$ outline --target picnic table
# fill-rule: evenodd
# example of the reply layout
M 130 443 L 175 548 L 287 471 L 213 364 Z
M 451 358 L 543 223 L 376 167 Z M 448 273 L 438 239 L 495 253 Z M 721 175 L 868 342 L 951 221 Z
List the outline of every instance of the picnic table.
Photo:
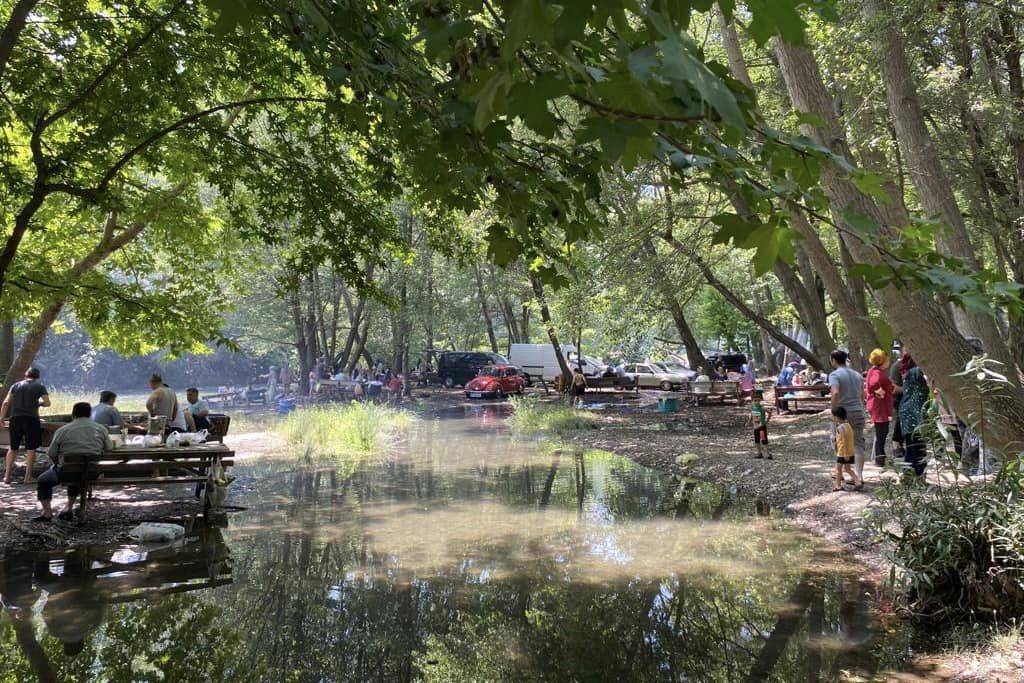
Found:
M 198 445 L 173 447 L 161 446 L 146 448 L 135 446 L 123 446 L 93 457 L 65 455 L 64 474 L 80 476 L 81 484 L 82 520 L 85 519 L 86 505 L 91 489 L 98 486 L 141 486 L 177 484 L 198 484 L 206 481 L 211 467 L 218 462 L 225 468 L 232 466 L 234 451 L 223 444 L 206 442 Z M 204 502 L 204 512 L 209 504 Z
M 739 401 L 743 395 L 739 381 L 725 380 L 711 380 L 709 381 L 692 381 L 688 383 L 689 392 L 693 399 L 695 404 L 699 406 L 710 400 L 719 400 L 724 404 L 727 399 Z
M 639 393 L 639 381 L 637 377 L 624 377 L 613 376 L 609 377 L 587 377 L 587 390 L 599 390 L 607 388 L 613 388 L 619 390 L 632 390 Z
M 819 404 L 812 409 L 821 410 L 831 403 L 829 384 L 819 383 L 811 385 L 792 385 L 775 387 L 775 406 L 779 411 L 796 412 L 800 409 L 799 403 Z

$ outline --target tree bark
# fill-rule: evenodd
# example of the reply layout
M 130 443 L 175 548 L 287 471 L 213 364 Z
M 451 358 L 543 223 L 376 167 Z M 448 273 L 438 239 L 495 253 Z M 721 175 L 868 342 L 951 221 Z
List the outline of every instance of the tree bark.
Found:
M 791 266 L 780 261 L 775 264 L 774 271 L 788 297 L 793 304 L 798 316 L 810 339 L 811 350 L 816 358 L 826 359 L 835 347 L 835 342 L 827 324 L 826 311 L 815 290 L 813 282 L 807 283 L 802 281 Z
M 548 338 L 553 347 L 557 361 L 562 372 L 563 377 L 566 383 L 570 381 L 572 373 L 562 351 L 551 317 L 549 309 L 544 293 L 542 284 L 535 274 L 531 272 L 529 276 L 531 287 L 537 300 L 540 310 L 542 320 L 545 326 Z
M 877 36 L 875 40 L 892 120 L 907 164 L 909 175 L 916 188 L 924 210 L 931 216 L 939 217 L 948 229 L 939 232 L 936 238 L 938 249 L 943 253 L 964 260 L 971 269 L 979 271 L 981 264 L 970 241 L 965 223 L 949 180 L 927 128 L 901 34 L 892 23 L 893 12 L 887 0 L 865 0 L 863 7 L 867 20 L 876 22 Z M 953 312 L 958 328 L 966 335 L 979 337 L 993 358 L 1010 366 L 1014 362 L 994 318 L 990 315 L 954 307 Z M 1019 78 L 1020 66 L 1018 62 L 1017 69 Z
M 687 354 L 687 358 L 690 368 L 695 370 L 706 366 L 707 362 L 699 344 L 685 316 L 683 308 L 675 294 L 670 283 L 667 279 L 655 276 L 655 285 L 659 292 L 665 305 L 673 319 L 674 323 Z M 653 242 L 650 238 L 645 238 L 643 245 L 647 258 L 653 262 L 657 256 L 657 252 Z
M 491 314 L 488 305 L 486 293 L 484 287 L 478 264 L 474 264 L 473 268 L 476 284 L 478 296 L 490 344 L 493 352 L 498 354 L 499 350 Z
M 14 324 L 13 320 L 7 319 L 0 321 L 0 367 L 5 377 L 13 362 L 15 354 Z
M 942 308 L 928 293 L 890 285 L 876 290 L 876 297 L 895 330 L 912 351 L 916 359 L 942 391 L 955 413 L 968 422 L 975 420 L 982 407 L 971 378 L 955 377 L 972 357 L 972 348 L 950 323 Z M 843 129 L 833 109 L 814 56 L 808 47 L 790 45 L 776 37 L 772 43 L 794 108 L 820 118 L 821 126 L 805 126 L 806 131 L 817 142 L 828 147 L 852 164 L 852 158 Z M 988 445 L 999 451 L 1006 451 L 1024 440 L 1024 395 L 1021 391 L 1015 371 L 1006 391 L 986 398 L 985 414 L 1000 416 L 989 421 L 984 437 Z M 834 164 L 826 164 L 822 171 L 822 181 L 825 191 L 838 215 L 849 209 L 874 219 L 882 226 L 878 240 L 895 239 L 895 226 L 887 226 L 874 202 L 858 190 L 845 171 Z M 847 241 L 852 254 L 859 262 L 876 265 L 885 263 L 875 247 L 853 236 Z
M 25 26 L 28 15 L 39 2 L 39 0 L 19 0 L 12 9 L 10 17 L 0 36 L 0 81 L 2 81 L 11 54 Z M 0 83 L 0 91 L 2 91 L 2 83 Z
M 821 240 L 817 232 L 801 211 L 795 209 L 790 211 L 790 226 L 804 238 L 802 245 L 817 274 L 822 280 L 832 302 L 850 334 L 850 347 L 858 347 L 864 352 L 868 352 L 880 345 L 877 333 L 869 319 L 861 315 L 856 301 L 843 278 L 837 265 Z

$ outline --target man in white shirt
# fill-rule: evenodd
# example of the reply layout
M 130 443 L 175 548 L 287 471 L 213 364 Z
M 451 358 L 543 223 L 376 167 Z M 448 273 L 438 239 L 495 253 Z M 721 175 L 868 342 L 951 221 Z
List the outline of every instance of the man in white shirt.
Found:
M 208 418 L 210 411 L 207 401 L 199 397 L 199 392 L 197 388 L 191 387 L 186 390 L 186 407 L 193 420 L 196 431 L 210 428 L 210 423 Z

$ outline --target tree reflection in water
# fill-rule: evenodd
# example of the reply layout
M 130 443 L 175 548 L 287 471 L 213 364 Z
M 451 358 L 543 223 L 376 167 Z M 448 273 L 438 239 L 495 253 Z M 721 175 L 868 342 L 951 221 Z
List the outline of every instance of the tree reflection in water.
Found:
M 233 519 L 229 532 L 234 584 L 183 596 L 107 609 L 103 638 L 87 637 L 84 656 L 65 658 L 50 634 L 39 641 L 46 658 L 70 678 L 140 680 L 149 661 L 213 672 L 212 680 L 615 680 L 833 680 L 848 670 L 865 674 L 895 664 L 907 647 L 904 634 L 877 635 L 869 611 L 868 587 L 858 578 L 858 568 L 812 539 L 755 513 L 755 502 L 734 501 L 723 488 L 664 476 L 606 453 L 545 449 L 535 443 L 515 443 L 506 433 L 480 427 L 484 417 L 421 423 L 403 450 L 384 462 L 351 468 L 345 463 L 263 461 L 251 466 L 251 510 Z M 27 673 L 40 658 L 22 644 L 19 612 L 14 610 L 0 633 L 0 663 Z M 154 660 L 150 642 L 167 643 Z M 170 644 L 159 629 L 175 630 Z M 128 670 L 136 652 L 145 656 Z

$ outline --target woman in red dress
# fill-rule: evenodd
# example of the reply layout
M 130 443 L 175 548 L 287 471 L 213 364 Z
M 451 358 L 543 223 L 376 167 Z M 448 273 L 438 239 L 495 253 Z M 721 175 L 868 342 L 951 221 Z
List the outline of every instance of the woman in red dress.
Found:
M 870 366 L 865 376 L 864 389 L 866 405 L 874 427 L 874 461 L 877 466 L 884 467 L 886 458 L 885 451 L 885 442 L 888 435 L 893 409 L 894 386 L 887 373 L 890 363 L 888 354 L 881 349 L 875 348 L 869 356 Z

